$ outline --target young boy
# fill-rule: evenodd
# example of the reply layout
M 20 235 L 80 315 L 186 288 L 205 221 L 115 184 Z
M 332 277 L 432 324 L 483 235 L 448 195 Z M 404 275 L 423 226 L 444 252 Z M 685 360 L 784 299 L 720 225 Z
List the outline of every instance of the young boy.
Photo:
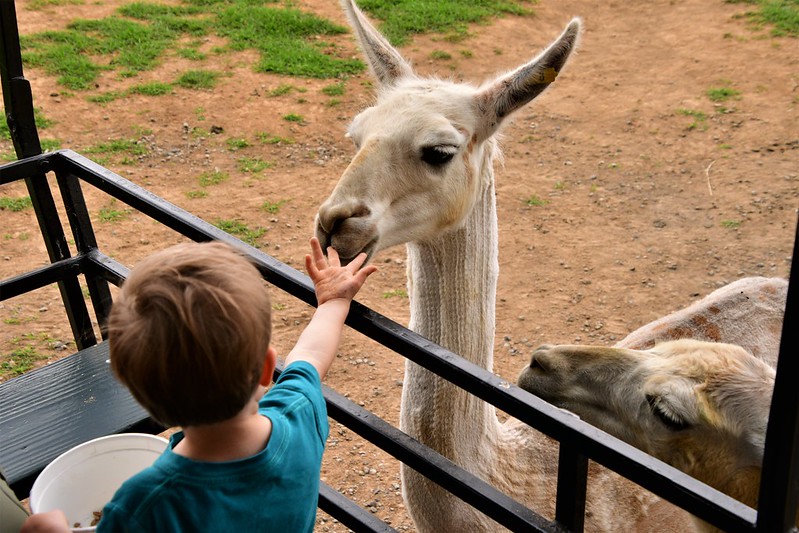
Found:
M 108 327 L 111 369 L 155 419 L 168 426 L 182 426 L 153 466 L 127 480 L 103 510 L 97 532 L 144 531 L 312 531 L 315 521 L 322 454 L 329 429 L 321 383 L 334 359 L 351 301 L 375 267 L 364 265 L 365 253 L 343 268 L 334 249 L 330 248 L 326 259 L 316 238 L 311 240 L 312 253 L 306 256 L 306 268 L 315 286 L 318 308 L 285 361 L 285 371 L 264 396 L 264 386 L 271 383 L 277 355 L 271 344 L 271 304 L 259 272 L 249 261 L 222 243 L 184 244 L 171 247 L 140 262 L 124 284 L 113 306 Z M 53 519 L 68 526 L 58 512 L 29 517 L 27 531 L 45 531 Z

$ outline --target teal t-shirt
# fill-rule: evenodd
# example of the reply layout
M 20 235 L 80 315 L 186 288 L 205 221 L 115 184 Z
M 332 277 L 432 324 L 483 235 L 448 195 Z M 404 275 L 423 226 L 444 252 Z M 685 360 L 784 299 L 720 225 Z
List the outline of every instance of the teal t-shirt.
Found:
M 259 402 L 259 412 L 272 420 L 272 433 L 265 449 L 256 455 L 236 461 L 216 463 L 195 461 L 176 454 L 172 450 L 183 437 L 182 431 L 173 435 L 167 448 L 154 464 L 125 482 L 105 507 L 97 529 L 98 533 L 115 532 L 196 532 L 200 531 L 283 532 L 313 532 L 316 515 L 322 455 L 329 428 L 319 375 L 313 366 L 305 362 L 295 362 L 286 368 L 277 381 Z

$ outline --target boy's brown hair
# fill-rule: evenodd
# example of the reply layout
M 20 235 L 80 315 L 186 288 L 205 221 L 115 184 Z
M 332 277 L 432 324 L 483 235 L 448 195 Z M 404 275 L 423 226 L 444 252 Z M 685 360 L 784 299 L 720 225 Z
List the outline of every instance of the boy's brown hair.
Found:
M 162 424 L 186 426 L 209 424 L 229 419 L 241 411 L 259 384 L 271 335 L 271 304 L 261 276 L 253 264 L 226 244 L 216 242 L 180 244 L 154 254 L 140 262 L 123 285 L 112 307 L 108 327 L 111 369 L 150 414 Z

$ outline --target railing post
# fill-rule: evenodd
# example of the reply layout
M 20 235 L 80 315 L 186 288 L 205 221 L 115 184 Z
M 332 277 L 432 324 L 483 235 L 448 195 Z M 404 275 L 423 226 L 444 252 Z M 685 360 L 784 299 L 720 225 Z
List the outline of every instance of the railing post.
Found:
M 796 384 L 796 378 L 799 374 L 799 339 L 796 334 L 799 323 L 799 227 L 798 223 L 794 247 L 775 384 L 770 411 L 758 504 L 757 532 L 768 533 L 795 531 L 797 504 L 799 493 L 799 388 Z
M 588 468 L 588 459 L 584 454 L 580 453 L 578 448 L 566 442 L 559 442 L 559 455 L 556 508 L 556 522 L 570 532 L 581 533 L 584 528 L 587 484 Z
M 0 74 L 6 118 L 18 159 L 23 159 L 41 154 L 41 147 L 35 123 L 33 100 L 30 84 L 23 76 L 23 70 L 14 0 L 0 0 Z M 45 173 L 47 169 L 43 169 L 24 180 L 26 184 L 50 261 L 56 262 L 70 257 L 69 247 Z M 58 284 L 77 347 L 81 349 L 96 344 L 96 337 L 77 276 L 62 281 Z

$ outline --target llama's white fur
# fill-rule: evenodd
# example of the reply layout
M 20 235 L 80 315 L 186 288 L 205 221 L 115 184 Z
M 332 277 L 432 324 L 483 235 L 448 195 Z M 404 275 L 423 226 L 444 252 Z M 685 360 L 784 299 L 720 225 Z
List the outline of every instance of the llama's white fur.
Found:
M 411 329 L 484 368 L 492 370 L 498 266 L 497 225 L 493 165 L 496 149 L 495 134 L 506 117 L 541 93 L 554 80 L 576 45 L 581 23 L 575 18 L 556 41 L 530 62 L 479 87 L 418 77 L 399 53 L 371 25 L 350 0 L 341 1 L 379 84 L 377 103 L 354 118 L 348 133 L 359 150 L 317 216 L 316 231 L 323 244 L 333 246 L 345 262 L 364 250 L 370 257 L 388 246 L 407 243 Z M 514 419 L 500 424 L 494 408 L 415 364 L 407 362 L 402 396 L 401 427 L 405 432 L 544 515 L 553 518 L 558 444 Z M 685 531 L 690 521 L 685 514 L 631 483 L 591 463 L 586 526 L 588 531 Z M 419 531 L 498 531 L 497 524 L 420 474 L 402 466 L 403 494 L 407 508 Z

